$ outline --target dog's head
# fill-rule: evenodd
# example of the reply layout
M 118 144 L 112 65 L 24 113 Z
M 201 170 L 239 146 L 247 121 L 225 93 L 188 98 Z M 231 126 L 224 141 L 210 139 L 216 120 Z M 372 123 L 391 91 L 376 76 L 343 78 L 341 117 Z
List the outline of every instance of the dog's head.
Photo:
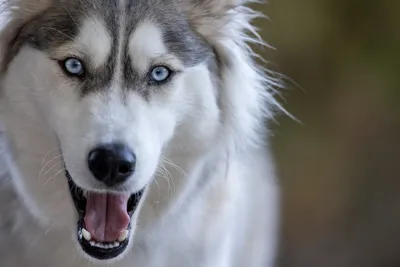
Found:
M 251 16 L 238 0 L 166 0 L 114 1 L 8 0 L 4 5 L 8 20 L 2 30 L 0 38 L 0 59 L 2 96 L 1 113 L 14 149 L 15 160 L 20 176 L 15 180 L 29 207 L 41 222 L 63 227 L 72 225 L 78 242 L 88 256 L 102 260 L 120 257 L 129 244 L 147 187 L 151 184 L 162 159 L 168 155 L 180 153 L 184 157 L 191 157 L 208 149 L 209 145 L 215 145 L 219 136 L 225 136 L 223 142 L 243 143 L 254 141 L 245 139 L 258 127 L 258 117 L 262 116 L 264 93 L 261 88 L 264 81 L 252 67 L 244 41 L 246 37 L 242 32 Z

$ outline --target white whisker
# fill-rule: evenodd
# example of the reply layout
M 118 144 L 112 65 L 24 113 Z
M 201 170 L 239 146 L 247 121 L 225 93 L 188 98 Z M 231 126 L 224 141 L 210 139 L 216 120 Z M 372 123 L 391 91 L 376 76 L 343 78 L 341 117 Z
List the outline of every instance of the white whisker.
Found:
M 60 154 L 56 156 L 47 162 L 41 169 L 38 174 L 38 183 L 40 182 L 40 178 L 41 178 L 43 172 L 46 168 L 47 167 L 54 161 L 58 159 L 64 155 Z M 60 162 L 56 163 L 59 164 L 59 163 Z
M 48 182 L 49 182 L 56 177 L 61 173 L 65 171 L 65 168 L 63 168 L 60 170 L 55 174 L 48 179 L 44 184 L 44 186 L 48 184 Z

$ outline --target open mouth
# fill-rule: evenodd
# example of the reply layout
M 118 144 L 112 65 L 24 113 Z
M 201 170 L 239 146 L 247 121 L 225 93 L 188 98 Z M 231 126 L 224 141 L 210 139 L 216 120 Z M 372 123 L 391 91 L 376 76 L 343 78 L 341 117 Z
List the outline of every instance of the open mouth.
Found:
M 100 260 L 106 260 L 115 258 L 125 251 L 129 243 L 131 227 L 130 221 L 136 209 L 143 194 L 144 189 L 131 195 L 100 193 L 89 192 L 84 194 L 82 189 L 77 186 L 73 181 L 67 170 L 66 174 L 71 194 L 73 200 L 79 215 L 79 219 L 77 223 L 77 235 L 78 241 L 85 253 L 94 258 Z

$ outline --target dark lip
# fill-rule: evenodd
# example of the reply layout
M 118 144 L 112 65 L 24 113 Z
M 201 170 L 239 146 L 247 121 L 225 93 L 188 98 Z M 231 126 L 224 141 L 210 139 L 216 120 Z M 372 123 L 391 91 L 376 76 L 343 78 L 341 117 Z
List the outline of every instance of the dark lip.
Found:
M 90 256 L 96 259 L 101 260 L 107 260 L 115 258 L 121 254 L 125 251 L 129 243 L 129 236 L 124 242 L 118 242 L 121 244 L 117 247 L 111 248 L 101 248 L 90 245 L 90 242 L 82 238 L 82 230 L 84 226 L 84 221 L 86 205 L 86 199 L 83 195 L 83 190 L 76 185 L 73 181 L 68 171 L 66 171 L 66 175 L 72 199 L 74 203 L 79 216 L 77 224 L 77 236 L 78 242 L 81 246 L 84 252 Z M 142 196 L 145 189 L 143 189 L 131 195 L 128 201 L 127 210 L 130 217 L 133 215 L 140 201 Z M 130 232 L 131 226 L 129 223 L 128 229 Z

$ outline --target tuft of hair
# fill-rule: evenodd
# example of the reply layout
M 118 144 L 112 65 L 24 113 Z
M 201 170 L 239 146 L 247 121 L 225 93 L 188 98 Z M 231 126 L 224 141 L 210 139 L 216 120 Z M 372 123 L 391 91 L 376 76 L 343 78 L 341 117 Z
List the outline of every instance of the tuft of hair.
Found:
M 52 0 L 0 0 L 0 75 L 5 69 L 7 55 L 6 51 L 10 44 L 23 26 L 25 24 L 31 19 L 38 14 L 46 9 L 51 4 Z
M 227 146 L 236 150 L 241 150 L 251 146 L 260 146 L 266 139 L 266 121 L 273 118 L 275 114 L 279 111 L 291 116 L 279 103 L 275 98 L 277 88 L 284 88 L 279 76 L 263 67 L 257 60 L 261 58 L 253 49 L 253 45 L 268 46 L 258 33 L 258 29 L 252 24 L 255 19 L 266 17 L 253 9 L 249 5 L 263 3 L 263 0 L 177 0 L 185 13 L 193 29 L 207 41 L 215 49 L 218 59 L 220 74 L 220 87 L 222 120 L 224 128 L 222 132 L 223 139 L 227 141 Z

